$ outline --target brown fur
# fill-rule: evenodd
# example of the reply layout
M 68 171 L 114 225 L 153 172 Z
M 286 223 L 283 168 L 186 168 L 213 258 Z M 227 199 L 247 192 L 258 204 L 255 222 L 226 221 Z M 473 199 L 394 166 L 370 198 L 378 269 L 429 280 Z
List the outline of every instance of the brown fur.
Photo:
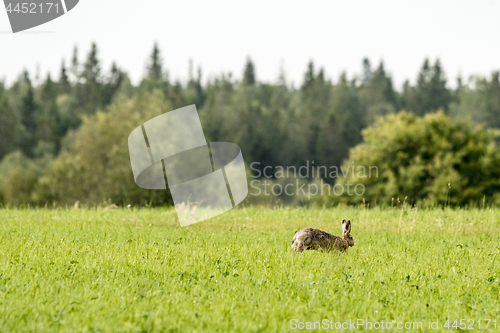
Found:
M 342 225 L 342 230 L 343 232 L 342 237 L 336 236 L 318 229 L 309 228 L 305 228 L 298 231 L 293 238 L 292 245 L 296 253 L 300 253 L 305 250 L 314 249 L 318 249 L 320 248 L 327 251 L 336 250 L 346 254 L 349 247 L 354 246 L 354 240 L 350 234 L 351 228 L 350 220 L 348 221 L 343 220 Z

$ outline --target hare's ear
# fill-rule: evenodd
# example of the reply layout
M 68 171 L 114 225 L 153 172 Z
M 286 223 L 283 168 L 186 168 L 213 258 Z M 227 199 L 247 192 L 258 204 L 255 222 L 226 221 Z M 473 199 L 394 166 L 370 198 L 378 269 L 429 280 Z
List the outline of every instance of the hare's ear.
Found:
M 346 235 L 350 233 L 351 229 L 351 224 L 349 219 L 347 222 L 344 220 L 342 226 L 342 230 L 344 235 Z

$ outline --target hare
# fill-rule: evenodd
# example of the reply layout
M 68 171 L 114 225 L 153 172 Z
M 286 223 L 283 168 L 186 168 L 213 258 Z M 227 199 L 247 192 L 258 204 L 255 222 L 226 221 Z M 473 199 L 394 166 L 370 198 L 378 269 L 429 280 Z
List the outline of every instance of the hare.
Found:
M 304 250 L 320 248 L 327 251 L 336 250 L 344 253 L 348 253 L 348 248 L 354 246 L 354 242 L 353 238 L 350 234 L 351 228 L 351 224 L 350 220 L 343 220 L 342 225 L 342 230 L 343 232 L 342 237 L 339 237 L 318 229 L 309 228 L 305 228 L 298 231 L 292 239 L 292 246 L 297 254 Z

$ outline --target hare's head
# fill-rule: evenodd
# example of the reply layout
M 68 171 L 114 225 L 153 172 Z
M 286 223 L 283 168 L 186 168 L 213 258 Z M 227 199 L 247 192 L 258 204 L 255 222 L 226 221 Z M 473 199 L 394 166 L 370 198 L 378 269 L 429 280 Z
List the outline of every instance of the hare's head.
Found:
M 350 234 L 351 230 L 351 223 L 349 219 L 346 223 L 346 220 L 343 220 L 342 225 L 342 232 L 343 230 L 342 238 L 344 238 L 347 242 L 350 247 L 354 246 L 354 242 L 353 238 Z

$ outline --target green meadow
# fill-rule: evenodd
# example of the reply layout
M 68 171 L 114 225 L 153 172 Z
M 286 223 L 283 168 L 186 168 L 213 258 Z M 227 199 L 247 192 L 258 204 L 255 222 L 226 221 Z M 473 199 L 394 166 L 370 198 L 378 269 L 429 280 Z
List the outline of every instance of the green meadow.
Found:
M 302 331 L 353 331 L 352 322 L 367 323 L 355 329 L 370 331 L 367 322 L 386 326 L 371 331 L 406 331 L 439 332 L 460 330 L 491 331 L 500 331 L 500 209 L 459 209 L 371 208 L 339 207 L 333 209 L 251 208 L 235 209 L 210 220 L 181 228 L 174 209 L 101 208 L 97 209 L 0 209 L 0 332 L 277 332 Z M 340 235 L 342 219 L 351 219 L 355 244 L 346 255 L 315 251 L 294 254 L 290 239 L 302 227 L 315 227 Z M 429 322 L 437 322 L 437 329 L 429 329 Z

